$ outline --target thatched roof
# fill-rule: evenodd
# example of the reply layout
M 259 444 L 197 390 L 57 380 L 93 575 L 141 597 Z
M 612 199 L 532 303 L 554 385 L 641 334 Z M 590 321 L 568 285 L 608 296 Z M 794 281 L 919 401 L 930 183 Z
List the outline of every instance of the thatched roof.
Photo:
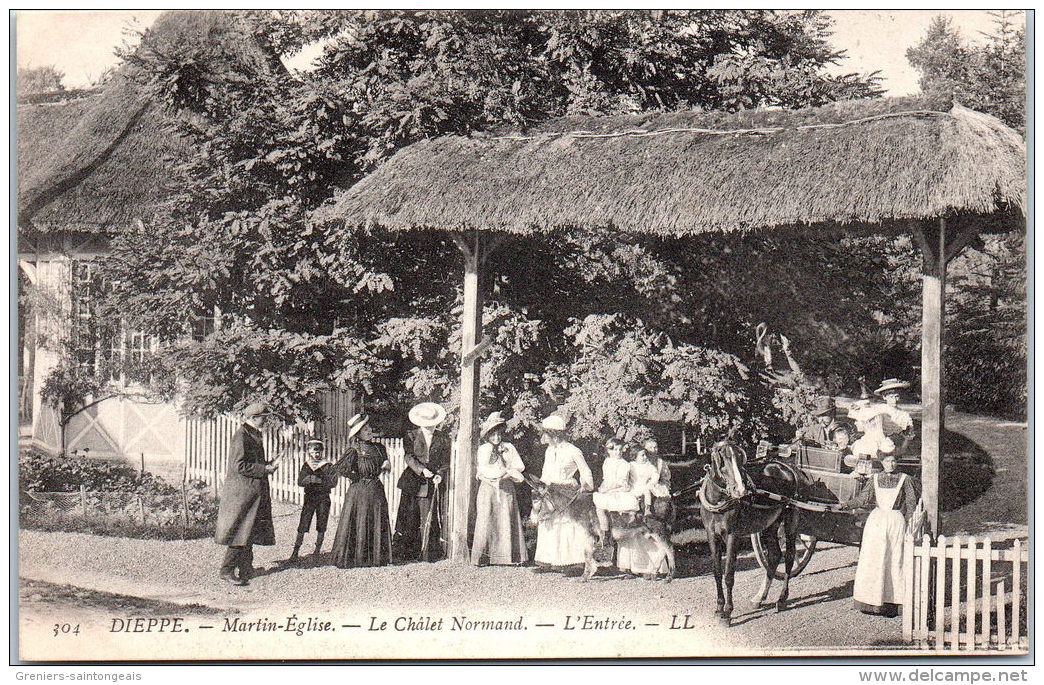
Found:
M 604 117 L 571 117 L 555 120 L 522 134 L 448 136 L 420 142 L 403 149 L 317 212 L 316 221 L 342 221 L 351 226 L 393 229 L 493 230 L 524 234 L 570 227 L 603 227 L 668 236 L 797 225 L 839 224 L 880 224 L 966 213 L 1007 216 L 1009 223 L 1020 223 L 1025 209 L 1026 151 L 1022 138 L 995 118 L 955 106 L 950 111 L 928 111 L 924 103 L 910 98 L 846 102 L 804 110 L 755 110 L 732 114 L 680 112 Z
M 169 125 L 162 113 L 131 100 L 127 108 L 116 107 L 102 92 L 88 96 L 47 104 L 18 104 L 17 112 L 18 198 L 20 227 L 42 231 L 69 230 L 92 232 L 113 230 L 131 225 L 135 220 L 143 219 L 167 197 L 165 184 L 171 176 L 168 160 L 180 150 L 184 142 L 171 133 Z
M 147 217 L 168 195 L 172 164 L 186 149 L 187 142 L 174 134 L 170 119 L 133 79 L 133 64 L 125 64 L 101 89 L 90 93 L 75 92 L 52 103 L 52 98 L 37 98 L 17 106 L 18 205 L 20 229 L 41 230 L 113 231 Z M 137 50 L 150 49 L 164 52 L 178 43 L 199 45 L 215 59 L 233 60 L 257 69 L 272 68 L 271 60 L 251 39 L 237 14 L 211 11 L 173 11 L 159 16 Z

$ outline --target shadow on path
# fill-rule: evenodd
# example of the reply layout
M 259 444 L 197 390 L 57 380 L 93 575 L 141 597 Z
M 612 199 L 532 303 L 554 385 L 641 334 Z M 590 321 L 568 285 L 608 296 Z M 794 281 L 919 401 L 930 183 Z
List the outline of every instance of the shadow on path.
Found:
M 940 509 L 944 512 L 953 511 L 979 498 L 992 486 L 995 471 L 991 456 L 980 445 L 962 434 L 945 429 L 943 437 L 943 459 L 940 469 L 940 484 L 939 489 Z
M 851 599 L 855 581 L 849 581 L 841 585 L 804 597 L 791 600 L 786 610 L 789 611 L 838 600 Z M 756 608 L 747 613 L 734 617 L 731 624 L 733 627 L 745 624 L 762 618 L 770 614 L 777 613 L 774 604 Z M 770 599 L 775 595 L 771 592 Z

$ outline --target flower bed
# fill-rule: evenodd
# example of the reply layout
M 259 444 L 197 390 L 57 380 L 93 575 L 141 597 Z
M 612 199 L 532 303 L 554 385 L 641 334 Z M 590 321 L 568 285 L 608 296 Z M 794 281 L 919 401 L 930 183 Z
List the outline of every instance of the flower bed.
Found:
M 20 527 L 32 529 L 75 532 L 148 539 L 191 539 L 213 535 L 217 512 L 217 502 L 202 481 L 191 481 L 183 488 L 148 473 L 141 474 L 125 465 L 79 457 L 51 457 L 32 452 L 24 452 L 19 456 Z

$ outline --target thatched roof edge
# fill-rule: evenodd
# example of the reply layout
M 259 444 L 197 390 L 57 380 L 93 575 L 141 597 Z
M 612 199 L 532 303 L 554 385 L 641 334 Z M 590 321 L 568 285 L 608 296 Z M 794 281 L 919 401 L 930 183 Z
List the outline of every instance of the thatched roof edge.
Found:
M 91 231 L 114 231 L 147 218 L 169 196 L 172 160 L 184 155 L 186 142 L 175 133 L 172 120 L 136 81 L 133 64 L 127 63 L 101 88 L 93 92 L 67 91 L 28 98 L 17 106 L 18 192 L 19 229 L 31 231 L 64 230 Z M 278 60 L 261 48 L 238 12 L 202 10 L 180 10 L 163 13 L 148 31 L 138 49 L 166 51 L 170 45 L 199 44 L 210 49 L 215 60 L 232 60 L 257 70 L 283 69 Z
M 526 133 L 446 137 L 422 141 L 401 150 L 366 177 L 316 212 L 315 221 L 385 229 L 494 230 L 526 235 L 569 227 L 611 227 L 634 232 L 676 237 L 709 231 L 756 230 L 787 226 L 880 225 L 966 214 L 1003 216 L 1005 227 L 1024 218 L 1026 202 L 1026 150 L 1021 136 L 993 117 L 955 105 L 949 112 L 929 111 L 908 100 L 877 100 L 792 111 L 761 110 L 730 115 L 684 112 L 554 120 Z

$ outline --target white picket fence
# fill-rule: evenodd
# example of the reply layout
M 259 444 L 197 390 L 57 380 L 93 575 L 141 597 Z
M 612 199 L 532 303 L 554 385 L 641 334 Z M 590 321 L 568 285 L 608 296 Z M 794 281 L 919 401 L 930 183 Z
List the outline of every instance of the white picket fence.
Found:
M 904 551 L 904 573 L 903 636 L 905 641 L 933 651 L 950 652 L 976 652 L 1021 651 L 1028 649 L 1027 618 L 1023 612 L 1028 553 L 1020 540 L 1015 540 L 1012 548 L 994 548 L 990 539 L 964 538 L 940 536 L 934 546 L 926 535 L 918 545 L 911 536 L 907 536 Z
M 219 493 L 227 468 L 230 442 L 240 423 L 226 416 L 211 420 L 186 420 L 186 474 L 189 479 L 198 479 L 214 487 Z M 280 467 L 268 478 L 273 499 L 292 504 L 303 504 L 303 488 L 297 485 L 297 476 L 304 461 L 306 433 L 295 429 L 289 436 L 278 430 L 267 430 L 262 432 L 265 454 L 272 457 L 285 453 Z M 394 528 L 400 492 L 396 486 L 399 476 L 405 467 L 403 440 L 399 438 L 383 438 L 375 440 L 384 446 L 390 462 L 390 469 L 380 476 L 388 502 L 391 523 Z M 324 431 L 321 427 L 317 433 L 326 441 L 326 452 L 336 460 L 344 453 L 347 441 L 345 434 L 335 429 Z M 342 504 L 350 482 L 342 477 L 332 492 L 332 515 L 336 516 Z

